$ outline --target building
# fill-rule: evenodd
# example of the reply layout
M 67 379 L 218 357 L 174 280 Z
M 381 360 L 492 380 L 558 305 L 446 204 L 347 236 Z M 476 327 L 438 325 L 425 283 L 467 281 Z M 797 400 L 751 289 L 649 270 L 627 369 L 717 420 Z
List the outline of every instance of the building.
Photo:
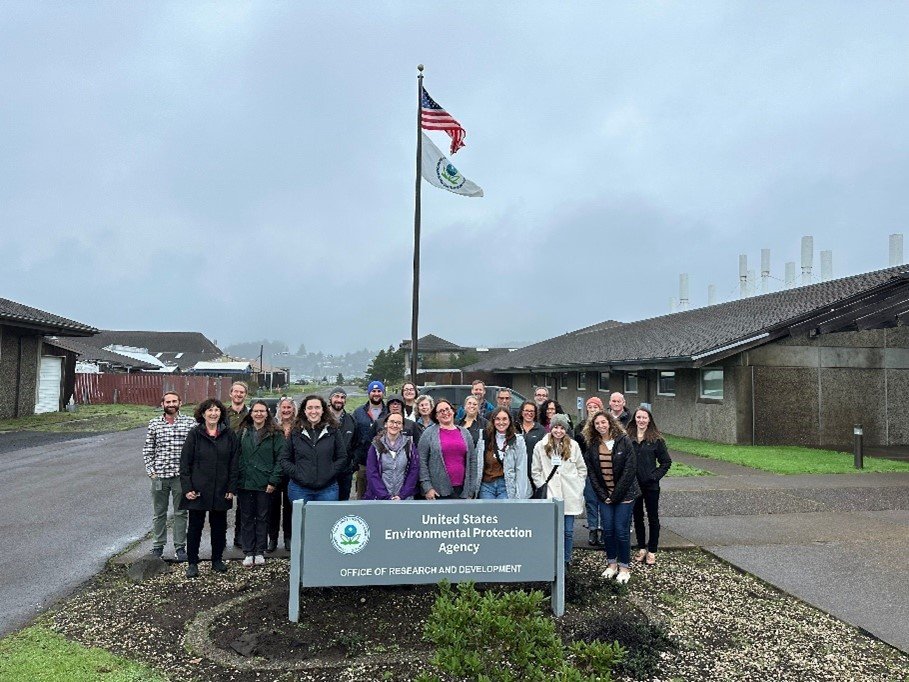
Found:
M 574 413 L 577 399 L 623 391 L 630 406 L 650 402 L 660 428 L 670 434 L 729 443 L 754 444 L 794 444 L 841 448 L 851 448 L 854 424 L 862 423 L 866 445 L 901 445 L 909 443 L 909 330 L 904 325 L 909 314 L 909 266 L 901 266 L 625 324 L 607 321 L 471 365 L 468 370 L 489 372 L 528 396 L 535 385 L 547 385 L 566 409 Z
M 75 353 L 76 361 L 75 369 L 76 373 L 125 373 L 141 371 L 155 371 L 160 368 L 160 364 L 147 362 L 125 354 L 99 348 L 80 339 L 61 337 L 46 337 L 44 341 L 47 346 L 54 347 L 66 352 Z
M 114 330 L 102 330 L 87 342 L 98 348 L 116 352 L 116 346 L 144 351 L 141 356 L 135 351 L 121 351 L 139 359 L 143 359 L 149 362 L 159 362 L 165 367 L 178 367 L 180 371 L 187 371 L 193 368 L 197 363 L 217 360 L 223 356 L 223 352 L 200 332 L 171 332 Z M 145 352 L 152 358 L 143 358 Z
M 99 332 L 96 328 L 0 297 L 0 418 L 12 418 L 36 413 L 61 410 L 74 391 L 76 353 L 44 341 L 46 336 L 88 337 Z
M 500 355 L 516 349 L 512 348 L 496 348 L 461 346 L 432 334 L 428 334 L 418 339 L 418 365 L 420 369 L 432 370 L 457 368 L 469 363 Z M 398 347 L 405 350 L 405 371 L 409 374 L 411 363 L 411 340 L 407 339 L 401 342 Z

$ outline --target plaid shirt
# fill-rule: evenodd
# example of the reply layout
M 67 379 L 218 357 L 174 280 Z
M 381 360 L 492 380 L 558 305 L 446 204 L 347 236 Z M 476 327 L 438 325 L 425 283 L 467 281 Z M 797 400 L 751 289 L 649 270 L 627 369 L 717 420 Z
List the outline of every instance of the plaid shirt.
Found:
M 181 453 L 183 445 L 190 430 L 197 424 L 193 418 L 178 413 L 173 424 L 168 423 L 163 415 L 156 417 L 149 422 L 147 434 L 143 450 L 143 454 L 146 470 L 149 476 L 154 475 L 163 478 L 175 477 L 179 475 Z

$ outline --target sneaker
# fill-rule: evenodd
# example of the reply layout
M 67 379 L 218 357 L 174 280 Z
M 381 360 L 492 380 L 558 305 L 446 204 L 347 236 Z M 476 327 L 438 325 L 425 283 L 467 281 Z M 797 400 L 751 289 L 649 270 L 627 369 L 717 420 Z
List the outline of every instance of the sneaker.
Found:
M 253 567 L 254 559 L 253 555 L 246 555 L 241 565 L 245 568 L 249 568 Z
M 212 561 L 212 570 L 214 571 L 223 573 L 227 571 L 227 565 L 221 560 L 216 561 Z
M 634 561 L 639 562 L 643 562 L 648 553 L 646 549 L 639 549 L 636 553 L 634 557 Z
M 630 578 L 630 571 L 627 569 L 623 569 L 618 572 L 616 579 L 616 583 L 623 585 L 629 582 Z
M 163 556 L 163 547 L 154 547 L 150 550 L 149 554 L 152 555 L 162 558 Z
M 186 578 L 195 578 L 199 576 L 198 564 L 188 564 L 186 571 Z
M 186 551 L 184 547 L 180 547 L 175 549 L 175 560 L 178 562 L 184 562 L 188 561 L 188 556 Z
M 618 568 L 616 564 L 611 564 L 602 572 L 602 577 L 606 579 L 611 579 L 615 577 L 618 573 Z
M 260 566 L 265 565 L 265 556 L 260 554 L 255 556 L 254 561 L 255 565 Z

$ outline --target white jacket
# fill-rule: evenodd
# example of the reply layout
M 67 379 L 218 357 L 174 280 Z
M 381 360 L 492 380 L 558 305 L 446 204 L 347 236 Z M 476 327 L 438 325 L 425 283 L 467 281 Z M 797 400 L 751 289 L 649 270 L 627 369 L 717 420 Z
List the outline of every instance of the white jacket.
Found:
M 572 438 L 570 458 L 566 460 L 562 460 L 557 473 L 549 480 L 547 499 L 563 499 L 565 504 L 565 515 L 577 516 L 584 512 L 584 490 L 587 474 L 587 468 L 578 443 Z M 546 454 L 545 447 L 552 437 L 549 433 L 534 446 L 531 475 L 535 486 L 539 487 L 545 483 L 552 469 L 551 456 Z

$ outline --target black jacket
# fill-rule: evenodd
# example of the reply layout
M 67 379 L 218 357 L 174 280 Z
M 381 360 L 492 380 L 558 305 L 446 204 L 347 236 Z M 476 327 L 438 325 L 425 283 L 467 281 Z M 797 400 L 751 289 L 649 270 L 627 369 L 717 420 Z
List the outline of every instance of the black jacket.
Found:
M 486 426 L 488 422 L 485 418 L 478 416 L 470 427 L 464 426 L 465 419 L 463 417 L 460 421 L 456 421 L 458 426 L 463 426 L 469 431 L 474 440 L 474 443 L 478 443 L 483 437 Z
M 233 430 L 223 424 L 219 424 L 219 431 L 216 437 L 209 436 L 204 425 L 200 424 L 189 431 L 181 452 L 180 471 L 181 487 L 183 495 L 179 506 L 181 510 L 226 511 L 232 507 L 232 501 L 224 498 L 228 492 L 236 494 L 239 463 L 239 441 Z M 197 492 L 201 495 L 192 501 L 184 496 L 191 491 Z
M 345 471 L 349 473 L 354 471 L 356 467 L 354 460 L 354 442 L 356 434 L 356 424 L 351 414 L 343 410 L 339 423 L 338 431 L 341 435 L 347 454 L 347 467 Z
M 637 478 L 641 489 L 658 489 L 660 480 L 668 471 L 672 463 L 665 442 L 661 437 L 654 442 L 646 441 L 641 444 L 632 439 L 632 444 L 636 452 L 637 466 Z
M 342 435 L 334 427 L 324 426 L 318 435 L 315 443 L 308 432 L 295 427 L 280 460 L 283 473 L 300 486 L 318 491 L 332 484 L 345 470 L 348 464 L 347 453 Z
M 518 434 L 523 435 L 527 452 L 528 462 L 527 468 L 528 476 L 532 479 L 531 472 L 532 468 L 533 452 L 537 443 L 547 435 L 544 427 L 536 422 L 530 431 L 524 432 L 522 423 L 520 421 L 516 423 L 516 429 Z
M 608 499 L 615 504 L 636 499 L 640 494 L 640 490 L 637 480 L 637 462 L 636 453 L 629 437 L 624 435 L 615 440 L 612 452 L 613 480 L 614 488 L 608 489 L 599 465 L 599 444 L 589 444 L 585 452 L 585 459 L 588 469 L 588 475 L 593 489 L 598 499 L 604 502 Z

